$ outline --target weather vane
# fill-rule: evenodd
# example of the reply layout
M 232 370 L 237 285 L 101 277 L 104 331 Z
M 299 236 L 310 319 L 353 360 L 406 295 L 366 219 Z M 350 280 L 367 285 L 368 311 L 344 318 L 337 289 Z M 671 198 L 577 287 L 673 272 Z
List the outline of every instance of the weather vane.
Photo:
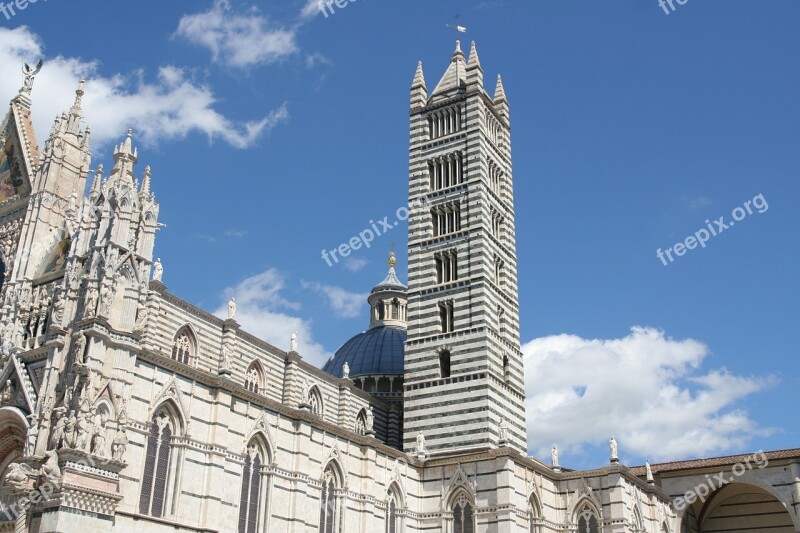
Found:
M 448 24 L 445 26 L 455 30 L 457 39 L 459 33 L 465 33 L 467 32 L 467 28 L 458 24 L 459 18 L 460 20 L 460 16 L 461 15 L 457 14 L 453 17 L 454 20 L 454 24 Z

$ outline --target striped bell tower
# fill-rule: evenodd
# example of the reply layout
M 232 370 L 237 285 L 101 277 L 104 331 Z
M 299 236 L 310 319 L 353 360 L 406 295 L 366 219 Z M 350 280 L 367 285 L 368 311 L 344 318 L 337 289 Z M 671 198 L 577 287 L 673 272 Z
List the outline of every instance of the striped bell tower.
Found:
M 422 433 L 426 448 L 432 454 L 507 446 L 526 452 L 526 435 L 523 364 L 519 335 L 519 317 L 509 107 L 499 75 L 493 98 L 484 89 L 482 68 L 473 42 L 467 61 L 458 41 L 449 66 L 434 90 L 429 95 L 420 62 L 411 86 L 410 134 L 409 205 L 416 206 L 409 219 L 408 335 L 405 349 L 404 450 L 413 452 Z

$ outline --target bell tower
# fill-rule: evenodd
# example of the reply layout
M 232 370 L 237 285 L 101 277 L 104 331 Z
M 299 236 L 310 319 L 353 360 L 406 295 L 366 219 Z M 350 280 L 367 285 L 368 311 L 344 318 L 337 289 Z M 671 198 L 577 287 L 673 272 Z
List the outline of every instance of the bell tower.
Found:
M 526 452 L 526 435 L 523 361 L 520 346 L 514 208 L 510 137 L 509 105 L 499 75 L 493 98 L 484 90 L 483 71 L 474 42 L 466 60 L 458 41 L 449 66 L 434 90 L 428 94 L 421 63 L 417 67 L 411 88 L 410 133 L 409 205 L 426 207 L 413 209 L 409 221 L 408 336 L 405 349 L 404 450 L 413 451 L 420 433 L 430 453 L 509 446 Z

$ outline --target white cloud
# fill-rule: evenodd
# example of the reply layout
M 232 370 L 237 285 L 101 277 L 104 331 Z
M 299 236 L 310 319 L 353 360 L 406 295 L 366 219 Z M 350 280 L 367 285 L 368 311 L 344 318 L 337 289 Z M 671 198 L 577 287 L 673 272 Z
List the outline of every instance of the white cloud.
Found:
M 134 129 L 137 141 L 146 146 L 153 146 L 166 139 L 180 139 L 195 131 L 204 134 L 211 140 L 220 139 L 237 148 L 246 148 L 253 145 L 258 138 L 290 117 L 285 104 L 258 120 L 242 122 L 232 121 L 213 108 L 218 101 L 210 87 L 193 80 L 185 70 L 172 66 L 160 66 L 155 80 L 147 81 L 143 71 L 103 77 L 97 61 L 59 56 L 46 59 L 44 68 L 36 78 L 32 95 L 34 124 L 39 142 L 43 143 L 55 116 L 65 111 L 71 106 L 78 80 L 82 75 L 87 78 L 83 107 L 86 122 L 91 126 L 93 147 L 121 141 L 128 127 Z M 0 96 L 10 97 L 16 94 L 22 83 L 20 68 L 23 62 L 33 63 L 44 56 L 44 45 L 39 37 L 24 26 L 14 29 L 0 28 Z
M 526 399 L 529 449 L 538 456 L 549 456 L 547 450 L 556 442 L 562 449 L 579 453 L 584 447 L 605 443 L 612 433 L 620 442 L 620 450 L 635 457 L 659 460 L 698 456 L 744 447 L 753 436 L 768 434 L 746 412 L 737 408 L 737 402 L 771 384 L 773 377 L 735 376 L 723 369 L 703 371 L 701 364 L 710 351 L 706 345 L 693 339 L 675 340 L 652 328 L 634 327 L 629 335 L 620 339 L 590 340 L 571 335 L 548 336 L 523 345 L 526 370 Z
M 333 355 L 312 339 L 312 321 L 296 316 L 296 312 L 300 309 L 300 304 L 287 299 L 281 294 L 285 287 L 285 278 L 276 269 L 271 269 L 250 277 L 233 287 L 225 289 L 226 299 L 232 296 L 236 298 L 237 308 L 236 319 L 244 330 L 282 349 L 287 350 L 292 332 L 298 332 L 298 351 L 305 360 L 317 366 L 321 366 Z M 213 314 L 222 317 L 227 317 L 227 300 Z
M 331 308 L 334 312 L 336 316 L 344 318 L 352 318 L 358 316 L 366 305 L 368 293 L 353 293 L 339 287 L 321 284 L 317 282 L 302 282 L 302 287 L 325 295 Z
M 343 261 L 343 266 L 348 270 L 352 272 L 358 272 L 367 266 L 368 262 L 366 259 L 349 257 Z
M 213 62 L 239 68 L 261 64 L 270 64 L 280 60 L 298 51 L 294 29 L 285 29 L 275 25 L 256 8 L 252 7 L 242 14 L 235 13 L 228 0 L 216 0 L 208 11 L 182 16 L 174 36 L 183 38 L 193 44 L 207 48 L 211 53 Z
M 321 0 L 308 0 L 304 6 L 301 11 L 301 17 L 305 19 L 310 19 L 321 13 L 320 7 Z

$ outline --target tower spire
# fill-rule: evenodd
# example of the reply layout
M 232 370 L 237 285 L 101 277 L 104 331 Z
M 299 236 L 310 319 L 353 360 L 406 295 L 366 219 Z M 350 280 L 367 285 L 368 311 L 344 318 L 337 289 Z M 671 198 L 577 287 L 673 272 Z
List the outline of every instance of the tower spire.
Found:
M 414 108 L 424 106 L 427 100 L 428 94 L 425 82 L 422 64 L 419 60 L 417 67 L 412 83 L 411 90 L 411 108 Z

